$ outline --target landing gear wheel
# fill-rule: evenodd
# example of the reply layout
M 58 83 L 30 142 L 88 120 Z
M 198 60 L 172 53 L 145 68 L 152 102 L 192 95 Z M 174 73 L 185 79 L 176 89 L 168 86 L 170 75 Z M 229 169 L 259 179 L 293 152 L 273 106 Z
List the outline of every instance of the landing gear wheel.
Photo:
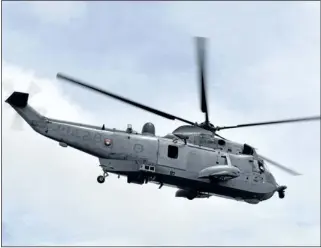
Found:
M 192 195 L 188 195 L 187 198 L 188 200 L 192 200 L 196 197 Z
M 105 178 L 109 176 L 108 172 L 105 170 L 103 166 L 101 166 L 101 167 L 103 171 L 103 175 L 99 175 L 97 178 L 97 182 L 101 184 L 105 182 Z
M 105 182 L 105 177 L 101 175 L 97 177 L 98 184 L 99 183 L 101 184 Z

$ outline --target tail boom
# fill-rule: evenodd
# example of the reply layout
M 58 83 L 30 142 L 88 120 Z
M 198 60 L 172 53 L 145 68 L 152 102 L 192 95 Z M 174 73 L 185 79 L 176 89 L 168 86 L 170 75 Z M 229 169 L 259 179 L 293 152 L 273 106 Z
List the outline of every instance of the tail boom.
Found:
M 21 92 L 13 92 L 5 102 L 11 105 L 22 118 L 38 133 L 46 137 L 56 141 L 65 143 L 69 146 L 95 156 L 103 158 L 108 156 L 110 152 L 104 144 L 104 140 L 108 138 L 110 139 L 114 132 L 107 130 L 102 130 L 97 127 L 69 122 L 60 120 L 50 119 L 40 114 L 29 105 L 28 104 L 28 100 L 29 94 Z

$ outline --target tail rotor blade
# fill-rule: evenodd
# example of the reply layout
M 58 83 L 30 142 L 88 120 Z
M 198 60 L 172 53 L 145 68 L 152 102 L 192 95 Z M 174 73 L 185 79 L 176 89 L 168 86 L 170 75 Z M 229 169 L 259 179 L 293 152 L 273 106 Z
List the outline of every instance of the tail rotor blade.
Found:
M 47 112 L 48 111 L 44 108 L 37 108 L 37 111 L 41 114 L 45 116 Z
M 28 91 L 28 93 L 31 95 L 29 96 L 34 96 L 41 92 L 41 88 L 34 82 L 32 81 L 29 86 Z
M 13 130 L 19 131 L 23 130 L 24 123 L 22 117 L 20 116 L 16 113 L 15 114 L 12 121 L 11 128 Z
M 12 120 L 11 127 L 12 130 L 21 131 L 23 130 L 25 124 L 23 119 L 19 114 L 15 113 Z M 41 88 L 34 82 L 33 81 L 29 84 L 27 92 L 29 93 L 30 97 L 32 97 L 40 93 L 41 92 Z M 11 85 L 10 81 L 4 84 L 4 89 L 5 89 L 12 92 L 13 90 L 12 83 Z M 45 115 L 46 111 L 46 109 L 42 108 L 40 108 L 39 111 L 41 114 Z

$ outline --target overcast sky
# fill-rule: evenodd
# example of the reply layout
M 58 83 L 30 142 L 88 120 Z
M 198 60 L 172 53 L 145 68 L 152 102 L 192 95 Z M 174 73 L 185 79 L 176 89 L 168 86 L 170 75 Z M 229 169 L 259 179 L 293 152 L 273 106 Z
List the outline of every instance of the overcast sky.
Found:
M 193 121 L 203 121 L 204 117 L 201 113 L 193 36 L 200 35 L 209 37 L 208 66 L 208 97 L 211 120 L 216 126 L 320 114 L 320 2 L 170 2 L 4 2 L 2 6 L 3 64 L 3 99 L 11 94 L 12 90 L 27 91 L 33 81 L 42 91 L 30 98 L 30 103 L 37 109 L 45 109 L 45 113 L 50 117 L 125 129 L 128 122 L 139 132 L 146 121 L 153 121 L 158 135 L 169 133 L 183 123 L 164 119 L 115 101 L 57 81 L 55 77 L 57 72 L 64 72 L 130 98 Z M 13 130 L 10 125 L 15 113 L 12 108 L 3 105 L 3 230 L 3 245 L 306 245 L 320 245 L 320 122 L 249 128 L 219 132 L 227 138 L 253 145 L 262 154 L 303 173 L 301 177 L 290 176 L 270 166 L 279 184 L 288 185 L 285 199 L 281 200 L 276 195 L 268 201 L 253 205 L 215 197 L 191 201 L 174 197 L 175 189 L 163 187 L 160 191 L 156 185 L 128 185 L 125 180 L 112 176 L 101 186 L 95 180 L 101 172 L 96 158 L 70 148 L 64 150 L 55 142 L 41 136 L 25 125 L 22 131 Z

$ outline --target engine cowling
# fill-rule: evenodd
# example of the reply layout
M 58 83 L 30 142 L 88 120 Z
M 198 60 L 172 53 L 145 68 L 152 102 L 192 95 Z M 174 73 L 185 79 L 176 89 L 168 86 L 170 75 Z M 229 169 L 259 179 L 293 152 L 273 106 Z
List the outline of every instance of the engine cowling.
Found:
M 145 135 L 150 135 L 155 136 L 155 127 L 153 123 L 149 122 L 145 123 L 142 129 L 142 134 Z

